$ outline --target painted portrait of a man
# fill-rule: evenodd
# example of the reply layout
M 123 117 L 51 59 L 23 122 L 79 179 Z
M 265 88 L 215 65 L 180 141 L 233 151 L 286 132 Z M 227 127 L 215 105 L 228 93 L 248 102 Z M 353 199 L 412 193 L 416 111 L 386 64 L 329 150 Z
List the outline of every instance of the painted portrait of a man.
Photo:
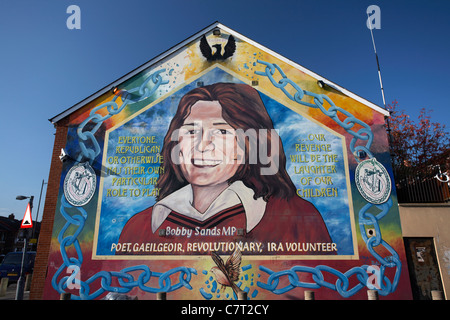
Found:
M 232 241 L 237 239 L 262 243 L 259 253 L 267 251 L 266 242 L 271 241 L 282 241 L 308 243 L 332 243 L 331 239 L 323 218 L 313 204 L 298 196 L 294 185 L 286 170 L 286 158 L 281 141 L 257 90 L 247 84 L 229 83 L 217 83 L 193 89 L 182 97 L 165 137 L 162 152 L 164 164 L 156 186 L 160 189 L 156 204 L 131 217 L 121 232 L 119 243 L 141 243 L 201 241 Z M 237 230 L 232 234 L 224 234 L 224 230 Z

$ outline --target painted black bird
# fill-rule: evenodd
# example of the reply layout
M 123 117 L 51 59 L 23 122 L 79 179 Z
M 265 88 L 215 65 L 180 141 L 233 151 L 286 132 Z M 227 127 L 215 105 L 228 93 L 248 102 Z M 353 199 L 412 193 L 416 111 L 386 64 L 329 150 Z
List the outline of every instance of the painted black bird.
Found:
M 227 43 L 224 48 L 224 54 L 222 55 L 222 44 L 216 44 L 212 46 L 216 49 L 214 53 L 211 52 L 213 51 L 206 38 L 204 34 L 200 42 L 200 49 L 204 57 L 209 61 L 224 60 L 230 57 L 234 54 L 236 47 L 236 43 L 234 38 L 231 34 L 229 37 Z
M 241 259 L 242 255 L 239 249 L 236 249 L 230 257 L 228 258 L 226 263 L 224 263 L 221 257 L 215 252 L 211 252 L 211 256 L 217 267 L 212 267 L 211 272 L 215 275 L 216 281 L 224 287 L 231 287 L 236 294 L 243 291 L 234 283 L 239 279 Z

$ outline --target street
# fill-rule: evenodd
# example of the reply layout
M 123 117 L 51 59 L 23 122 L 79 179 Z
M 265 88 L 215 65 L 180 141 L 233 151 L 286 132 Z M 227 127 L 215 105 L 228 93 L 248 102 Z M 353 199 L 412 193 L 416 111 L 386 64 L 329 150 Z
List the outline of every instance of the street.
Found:
M 17 286 L 16 283 L 12 283 L 14 284 L 10 284 L 7 289 L 6 294 L 5 296 L 0 296 L 0 300 L 15 300 Z M 29 300 L 29 291 L 24 291 L 23 300 Z

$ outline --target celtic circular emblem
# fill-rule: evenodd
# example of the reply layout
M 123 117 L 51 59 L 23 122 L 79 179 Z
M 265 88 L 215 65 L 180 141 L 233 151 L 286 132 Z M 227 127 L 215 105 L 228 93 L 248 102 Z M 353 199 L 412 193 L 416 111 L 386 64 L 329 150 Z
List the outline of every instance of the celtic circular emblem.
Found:
M 373 204 L 380 204 L 385 202 L 389 199 L 391 192 L 391 179 L 385 167 L 374 158 L 360 162 L 355 171 L 355 180 L 358 190 L 365 200 Z
M 86 163 L 75 165 L 70 169 L 65 178 L 64 183 L 64 193 L 66 198 L 68 202 L 74 206 L 82 206 L 88 203 L 92 198 L 95 192 L 96 186 L 96 175 L 94 171 L 90 165 L 86 161 Z

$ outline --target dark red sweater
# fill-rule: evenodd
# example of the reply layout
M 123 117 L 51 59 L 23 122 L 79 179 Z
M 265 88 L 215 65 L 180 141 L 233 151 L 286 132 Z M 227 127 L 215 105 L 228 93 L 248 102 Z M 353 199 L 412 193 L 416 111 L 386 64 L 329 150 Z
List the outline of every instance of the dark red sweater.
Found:
M 243 206 L 240 204 L 224 210 L 202 222 L 172 211 L 155 233 L 152 232 L 152 207 L 134 215 L 127 223 L 121 233 L 117 254 L 128 255 L 190 255 L 209 254 L 209 251 L 216 249 L 220 253 L 226 254 L 230 253 L 226 244 L 230 242 L 248 244 L 244 247 L 243 254 L 271 255 L 315 255 L 336 254 L 329 234 L 321 215 L 311 203 L 299 197 L 295 196 L 288 201 L 276 198 L 272 198 L 268 201 L 263 218 L 252 230 L 246 233 L 246 217 Z M 173 245 L 163 247 L 164 243 Z M 160 230 L 165 230 L 161 235 Z M 192 243 L 198 243 L 193 247 Z

